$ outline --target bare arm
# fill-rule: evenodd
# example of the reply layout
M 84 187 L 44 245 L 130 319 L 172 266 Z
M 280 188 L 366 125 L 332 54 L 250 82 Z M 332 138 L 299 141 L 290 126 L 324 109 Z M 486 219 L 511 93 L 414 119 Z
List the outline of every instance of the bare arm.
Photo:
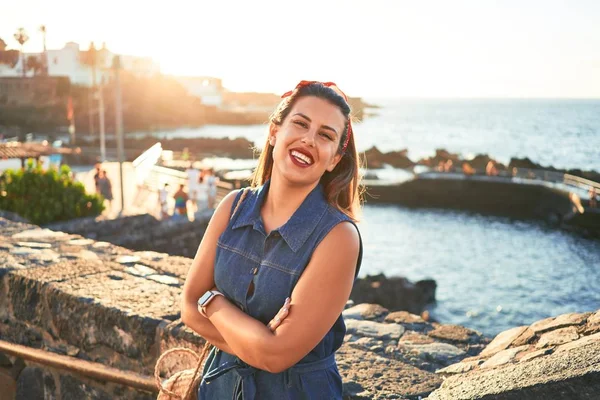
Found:
M 214 262 L 218 238 L 226 228 L 229 221 L 231 208 L 237 192 L 237 190 L 227 195 L 219 205 L 210 222 L 193 261 L 184 285 L 181 309 L 182 321 L 189 327 L 220 349 L 231 354 L 235 354 L 219 332 L 209 320 L 200 314 L 197 308 L 197 300 L 208 290 L 214 288 Z M 270 331 L 275 331 L 287 317 L 289 312 L 289 298 L 267 326 Z
M 339 223 L 325 238 L 315 250 L 311 260 L 297 284 L 291 296 L 291 311 L 275 332 L 271 332 L 264 324 L 244 313 L 226 299 L 219 296 L 212 301 L 207 308 L 207 314 L 211 322 L 235 354 L 247 363 L 257 368 L 275 373 L 280 372 L 294 365 L 319 343 L 333 325 L 343 310 L 352 287 L 359 250 L 359 236 L 354 226 L 349 223 Z
M 211 321 L 200 314 L 197 308 L 197 300 L 208 290 L 214 288 L 214 265 L 218 238 L 225 230 L 229 221 L 232 204 L 238 191 L 234 191 L 227 195 L 217 207 L 209 223 L 188 273 L 183 289 L 181 312 L 182 321 L 193 330 L 220 349 L 231 354 L 236 354 L 228 345 Z

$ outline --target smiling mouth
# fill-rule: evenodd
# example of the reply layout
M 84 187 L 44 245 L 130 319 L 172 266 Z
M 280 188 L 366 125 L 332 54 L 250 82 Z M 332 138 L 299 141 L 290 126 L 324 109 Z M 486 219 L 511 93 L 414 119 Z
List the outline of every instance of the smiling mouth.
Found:
M 313 164 L 314 160 L 310 156 L 295 150 L 291 150 L 293 151 L 290 151 L 290 155 L 294 161 L 295 161 L 301 165 L 305 166 L 309 166 Z

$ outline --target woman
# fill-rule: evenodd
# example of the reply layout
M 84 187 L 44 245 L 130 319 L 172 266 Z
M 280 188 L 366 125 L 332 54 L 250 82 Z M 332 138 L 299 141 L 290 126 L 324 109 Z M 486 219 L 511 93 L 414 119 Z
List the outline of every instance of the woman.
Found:
M 112 211 L 112 202 L 113 198 L 112 187 L 111 183 L 108 177 L 107 178 L 106 170 L 99 170 L 98 177 L 96 181 L 96 186 L 98 191 L 104 198 L 108 203 L 108 212 Z
M 332 84 L 302 81 L 293 91 L 286 93 L 271 119 L 268 138 L 254 176 L 253 188 L 243 200 L 240 191 L 232 192 L 219 204 L 207 229 L 186 279 L 182 302 L 182 318 L 185 324 L 215 345 L 220 350 L 212 351 L 206 362 L 199 395 L 202 399 L 342 399 L 342 384 L 333 353 L 342 345 L 346 329 L 341 314 L 347 301 L 362 258 L 362 244 L 356 224 L 360 205 L 358 178 L 359 164 L 350 122 L 350 110 L 345 95 Z
M 215 175 L 214 169 L 212 168 L 207 169 L 206 182 L 208 188 L 207 190 L 208 208 L 213 209 L 215 204 L 217 192 L 217 187 L 218 179 Z

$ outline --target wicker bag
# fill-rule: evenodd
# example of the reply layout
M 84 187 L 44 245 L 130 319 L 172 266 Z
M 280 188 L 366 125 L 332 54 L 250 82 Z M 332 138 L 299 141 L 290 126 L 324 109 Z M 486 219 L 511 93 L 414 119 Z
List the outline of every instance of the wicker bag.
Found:
M 161 355 L 157 361 L 154 375 L 159 392 L 157 400 L 197 400 L 197 390 L 202 377 L 201 369 L 205 359 L 212 346 L 209 342 L 206 342 L 200 355 L 191 349 L 178 347 L 168 350 Z M 196 358 L 198 363 L 196 369 L 187 369 L 174 374 L 162 383 L 159 373 L 161 364 L 168 354 L 185 353 L 192 355 Z
M 198 400 L 197 396 L 198 388 L 202 378 L 201 369 L 206 358 L 212 347 L 213 346 L 207 341 L 202 350 L 200 355 L 191 349 L 180 347 L 167 350 L 158 359 L 155 366 L 154 375 L 159 392 L 157 400 Z M 191 355 L 197 360 L 197 367 L 180 371 L 174 374 L 163 382 L 160 377 L 160 369 L 163 362 L 169 354 L 174 354 L 177 353 L 183 353 Z M 231 215 L 230 219 L 232 219 L 250 189 L 244 189 L 237 204 Z

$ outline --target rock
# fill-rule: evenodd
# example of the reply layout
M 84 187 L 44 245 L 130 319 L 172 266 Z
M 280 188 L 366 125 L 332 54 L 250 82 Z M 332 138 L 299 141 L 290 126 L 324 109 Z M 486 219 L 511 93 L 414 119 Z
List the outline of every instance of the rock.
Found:
M 571 313 L 561 315 L 555 318 L 551 317 L 537 322 L 531 325 L 531 329 L 537 334 L 540 334 L 550 330 L 561 328 L 569 326 L 576 326 L 584 324 L 591 313 Z
M 68 242 L 69 245 L 82 246 L 86 246 L 95 244 L 95 241 L 90 239 L 73 239 L 69 241 Z
M 455 374 L 464 373 L 472 370 L 483 363 L 483 360 L 473 360 L 471 361 L 464 361 L 450 365 L 450 366 L 437 370 L 436 373 L 441 374 L 451 375 Z
M 26 230 L 13 235 L 12 238 L 16 240 L 25 240 L 29 239 L 33 240 L 46 239 L 54 239 L 69 236 L 65 233 L 61 232 L 57 232 L 47 229 L 36 229 Z
M 579 334 L 574 326 L 569 327 L 555 330 L 544 333 L 540 338 L 536 346 L 538 349 L 546 347 L 554 346 L 566 343 L 571 342 L 579 338 Z
M 402 168 L 404 169 L 413 167 L 415 163 L 407 157 L 407 150 L 397 151 L 392 151 L 387 153 L 383 153 L 374 146 L 373 147 L 365 151 L 364 155 L 366 159 L 368 169 L 376 169 L 384 167 L 385 164 L 389 165 L 395 168 Z
M 43 249 L 50 248 L 53 246 L 49 243 L 31 242 L 17 242 L 16 244 L 19 246 L 24 247 L 38 249 Z
M 386 316 L 385 321 L 386 322 L 406 324 L 426 324 L 426 322 L 423 318 L 418 315 L 412 314 L 408 312 L 404 311 L 398 311 L 390 313 Z
M 599 310 L 588 318 L 587 324 L 585 328 L 585 333 L 590 334 L 600 331 L 600 310 Z
M 365 336 L 383 340 L 398 339 L 401 337 L 405 330 L 401 325 L 381 323 L 371 321 L 363 321 L 350 319 L 346 321 L 347 333 L 359 336 Z
M 408 311 L 414 314 L 420 314 L 425 308 L 429 304 L 435 300 L 436 283 L 432 280 L 426 280 L 418 282 L 414 284 L 404 278 L 396 277 L 388 278 L 382 274 L 357 279 L 353 287 L 350 297 L 356 304 L 365 303 L 374 304 L 378 304 L 392 311 L 397 311 L 401 310 Z
M 137 256 L 143 259 L 148 259 L 152 261 L 158 261 L 168 257 L 168 253 L 161 253 L 153 251 L 136 251 L 133 256 Z
M 551 354 L 531 359 L 527 362 L 509 363 L 492 368 L 477 369 L 464 374 L 458 374 L 447 378 L 439 389 L 430 394 L 427 400 L 474 400 L 478 399 L 527 400 L 547 399 L 558 400 L 596 400 L 600 391 L 600 363 L 598 363 L 598 355 L 600 351 L 600 342 L 596 341 L 585 346 L 576 347 L 564 352 L 555 351 Z
M 404 352 L 410 352 L 414 353 L 420 358 L 428 360 L 432 360 L 439 363 L 446 364 L 450 361 L 467 353 L 455 346 L 445 343 L 441 343 L 433 342 L 435 343 L 423 344 L 414 344 L 398 343 L 398 349 Z
M 449 325 L 440 325 L 436 326 L 434 330 L 428 332 L 428 336 L 438 339 L 455 342 L 468 343 L 474 342 L 483 335 L 476 331 L 456 325 Z
M 528 346 L 521 346 L 519 347 L 506 349 L 499 352 L 495 354 L 481 365 L 482 369 L 486 368 L 490 368 L 505 364 L 513 361 L 519 353 L 528 349 Z
M 359 383 L 360 389 L 357 385 L 353 393 L 359 394 L 366 399 L 401 399 L 408 398 L 413 399 L 424 398 L 441 384 L 442 380 L 441 376 L 415 367 L 402 361 L 391 359 L 386 356 L 360 350 L 345 343 L 338 351 L 336 355 L 339 370 L 344 382 L 352 382 Z M 361 388 L 365 391 L 360 392 Z
M 552 348 L 545 348 L 547 349 L 543 349 L 527 353 L 523 356 L 519 358 L 520 357 L 517 357 L 519 362 L 525 362 L 533 359 L 539 357 L 550 354 L 555 350 Z
M 117 257 L 115 261 L 118 263 L 123 264 L 132 264 L 136 263 L 140 261 L 140 257 L 136 256 L 128 255 L 123 255 L 118 257 Z
M 529 327 L 527 327 L 527 329 L 520 334 L 512 343 L 511 345 L 515 347 L 521 346 L 523 345 L 532 343 L 533 341 L 537 336 L 535 332 Z
M 344 318 L 351 319 L 359 319 L 374 320 L 378 319 L 387 315 L 389 311 L 383 307 L 377 304 L 369 304 L 363 303 L 344 310 L 342 314 Z
M 133 275 L 144 277 L 158 273 L 157 272 L 157 271 L 151 268 L 141 264 L 135 264 L 134 266 L 128 267 L 125 268 L 124 271 Z
M 526 326 L 522 326 L 520 327 L 516 327 L 505 331 L 498 334 L 486 348 L 481 352 L 480 356 L 484 357 L 488 357 L 508 348 L 514 340 L 520 336 L 528 327 Z
M 354 381 L 348 382 L 343 382 L 343 394 L 345 400 L 347 398 L 352 399 L 369 399 L 368 392 L 365 395 L 365 390 L 362 385 Z
M 399 345 L 410 344 L 426 344 L 433 343 L 436 341 L 429 336 L 425 335 L 415 332 L 411 331 L 407 331 L 402 336 L 399 341 Z
M 156 275 L 149 275 L 148 274 L 147 279 L 149 279 L 166 285 L 178 287 L 183 285 L 183 284 L 178 278 L 170 276 L 164 275 L 160 275 L 154 274 Z
M 575 341 L 558 346 L 556 350 L 557 353 L 568 351 L 582 347 L 590 345 L 600 345 L 600 333 L 596 333 L 588 336 L 585 336 Z

